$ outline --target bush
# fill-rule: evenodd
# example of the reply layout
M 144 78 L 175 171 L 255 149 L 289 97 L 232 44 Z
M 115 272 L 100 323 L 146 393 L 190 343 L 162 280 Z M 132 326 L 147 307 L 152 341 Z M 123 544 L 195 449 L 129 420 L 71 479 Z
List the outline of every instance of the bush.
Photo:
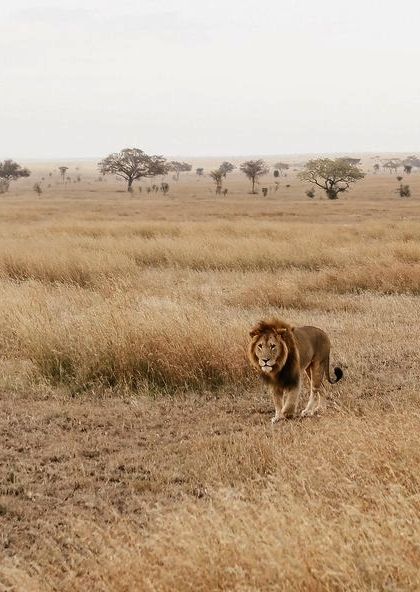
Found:
M 42 189 L 40 183 L 36 183 L 33 185 L 33 189 L 39 196 L 42 192 Z
M 398 190 L 400 197 L 410 197 L 411 195 L 410 185 L 405 185 L 401 184 Z

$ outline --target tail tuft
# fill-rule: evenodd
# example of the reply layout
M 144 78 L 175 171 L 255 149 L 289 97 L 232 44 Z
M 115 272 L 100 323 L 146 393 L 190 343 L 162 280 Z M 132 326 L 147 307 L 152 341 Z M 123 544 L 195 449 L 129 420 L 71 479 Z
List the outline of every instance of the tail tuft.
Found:
M 336 378 L 334 382 L 336 383 L 337 382 L 343 377 L 343 372 L 341 368 L 339 367 L 335 367 L 334 369 L 334 373 Z

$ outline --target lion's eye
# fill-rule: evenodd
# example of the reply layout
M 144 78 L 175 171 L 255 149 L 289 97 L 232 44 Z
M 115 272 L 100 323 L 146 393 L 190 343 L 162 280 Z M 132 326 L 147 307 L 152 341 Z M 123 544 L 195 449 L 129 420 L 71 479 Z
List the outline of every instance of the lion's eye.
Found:
M 275 349 L 276 345 L 275 347 L 275 344 L 271 344 L 271 346 L 270 346 L 272 350 Z
M 258 348 L 261 349 L 262 349 L 262 344 L 260 344 L 262 343 L 258 344 Z

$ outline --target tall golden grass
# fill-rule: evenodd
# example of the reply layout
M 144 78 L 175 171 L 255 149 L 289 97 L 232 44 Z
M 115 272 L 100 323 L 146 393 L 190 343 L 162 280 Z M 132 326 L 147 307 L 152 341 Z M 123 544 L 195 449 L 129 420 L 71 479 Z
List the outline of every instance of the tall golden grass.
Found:
M 32 363 L 41 376 L 55 384 L 60 381 L 79 391 L 101 383 L 110 387 L 139 388 L 215 387 L 245 379 L 249 375 L 243 352 L 248 326 L 254 321 L 256 310 L 285 309 L 357 310 L 359 294 L 420 294 L 420 223 L 385 224 L 387 233 L 378 223 L 333 227 L 320 224 L 250 223 L 244 220 L 238 222 L 144 223 L 96 225 L 77 223 L 73 230 L 59 224 L 48 230 L 33 229 L 22 223 L 7 227 L 9 236 L 0 237 L 1 315 L 3 350 Z

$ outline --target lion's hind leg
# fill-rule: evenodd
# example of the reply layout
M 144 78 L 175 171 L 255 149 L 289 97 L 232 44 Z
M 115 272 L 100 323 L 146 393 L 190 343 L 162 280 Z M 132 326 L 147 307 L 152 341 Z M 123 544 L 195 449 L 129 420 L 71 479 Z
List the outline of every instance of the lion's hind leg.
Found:
M 321 389 L 324 371 L 322 366 L 319 362 L 315 361 L 305 370 L 310 380 L 310 395 L 309 400 L 305 408 L 301 413 L 302 417 L 312 416 L 317 411 L 321 408 L 321 398 L 320 389 Z

